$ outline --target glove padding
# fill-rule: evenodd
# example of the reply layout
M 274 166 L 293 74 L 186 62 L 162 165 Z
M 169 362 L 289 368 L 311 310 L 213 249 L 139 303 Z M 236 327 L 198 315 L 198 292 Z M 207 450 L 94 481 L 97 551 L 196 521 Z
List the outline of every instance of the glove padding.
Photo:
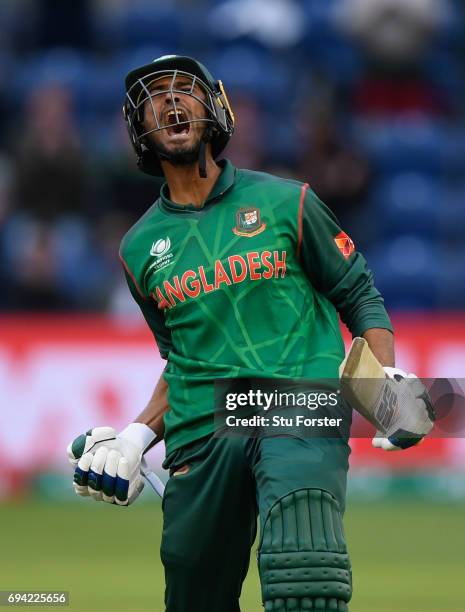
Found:
M 378 430 L 372 441 L 373 447 L 382 449 L 387 451 L 402 450 L 421 443 L 423 439 L 433 428 L 435 417 L 435 411 L 427 390 L 420 380 L 414 374 L 405 372 L 397 368 L 383 367 L 388 379 L 398 382 L 399 388 L 395 390 L 399 401 L 404 401 L 413 408 L 405 417 L 402 424 L 402 428 L 398 428 L 394 431 L 383 432 Z
M 119 436 L 112 427 L 97 427 L 76 438 L 67 448 L 68 456 L 71 463 L 76 466 L 73 484 L 76 494 L 84 497 L 91 496 L 94 500 L 126 506 L 132 503 L 139 495 L 145 486 L 141 473 L 141 464 L 143 449 L 139 447 L 130 440 Z

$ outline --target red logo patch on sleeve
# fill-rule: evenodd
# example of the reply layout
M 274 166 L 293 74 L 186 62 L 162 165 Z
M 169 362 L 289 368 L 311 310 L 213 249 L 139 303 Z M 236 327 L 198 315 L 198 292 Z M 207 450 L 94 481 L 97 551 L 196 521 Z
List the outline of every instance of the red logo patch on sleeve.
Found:
M 346 260 L 355 250 L 355 246 L 353 242 L 349 236 L 345 232 L 341 231 L 334 239 L 337 246 L 341 252 Z

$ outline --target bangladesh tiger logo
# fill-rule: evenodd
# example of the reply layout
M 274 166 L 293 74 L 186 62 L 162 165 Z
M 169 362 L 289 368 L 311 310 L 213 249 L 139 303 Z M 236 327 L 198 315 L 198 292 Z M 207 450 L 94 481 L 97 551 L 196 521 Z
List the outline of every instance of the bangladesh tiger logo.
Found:
M 243 207 L 238 210 L 236 214 L 236 226 L 232 230 L 234 234 L 246 237 L 252 237 L 258 235 L 266 229 L 266 223 L 261 223 L 260 212 L 259 208 L 255 207 Z

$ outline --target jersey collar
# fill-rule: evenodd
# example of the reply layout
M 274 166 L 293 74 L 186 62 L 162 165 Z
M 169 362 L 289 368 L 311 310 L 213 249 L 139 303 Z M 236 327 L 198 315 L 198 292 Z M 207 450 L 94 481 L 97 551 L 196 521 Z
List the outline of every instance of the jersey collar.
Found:
M 181 205 L 171 201 L 168 196 L 168 186 L 166 182 L 162 185 L 160 193 L 160 203 L 163 208 L 171 212 L 197 212 L 204 209 L 231 189 L 235 181 L 236 169 L 229 160 L 224 159 L 217 162 L 222 171 L 214 185 L 208 197 L 202 206 L 194 206 L 193 204 Z

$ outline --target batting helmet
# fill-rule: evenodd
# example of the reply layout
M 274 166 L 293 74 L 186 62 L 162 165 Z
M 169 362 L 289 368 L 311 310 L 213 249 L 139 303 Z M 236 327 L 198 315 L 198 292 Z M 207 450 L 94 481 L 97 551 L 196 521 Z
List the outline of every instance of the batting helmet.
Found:
M 234 116 L 221 81 L 216 81 L 204 65 L 192 58 L 185 56 L 167 55 L 156 59 L 152 62 L 129 72 L 125 80 L 126 95 L 123 113 L 128 129 L 131 141 L 136 154 L 138 167 L 144 172 L 156 176 L 163 176 L 159 155 L 154 150 L 147 138 L 148 134 L 164 129 L 201 121 L 208 124 L 204 137 L 204 142 L 211 142 L 212 154 L 215 159 L 226 146 L 234 130 Z M 158 95 L 171 95 L 173 111 L 172 121 L 166 124 L 162 123 L 153 103 L 149 106 L 154 114 L 156 128 L 147 131 L 143 124 L 145 103 Z M 206 110 L 206 117 L 188 119 L 177 110 L 175 94 L 190 95 L 203 104 Z M 165 77 L 171 77 L 170 85 L 151 91 L 154 82 Z M 190 84 L 189 88 L 176 89 L 178 77 L 187 77 Z M 200 86 L 205 99 L 196 94 Z

